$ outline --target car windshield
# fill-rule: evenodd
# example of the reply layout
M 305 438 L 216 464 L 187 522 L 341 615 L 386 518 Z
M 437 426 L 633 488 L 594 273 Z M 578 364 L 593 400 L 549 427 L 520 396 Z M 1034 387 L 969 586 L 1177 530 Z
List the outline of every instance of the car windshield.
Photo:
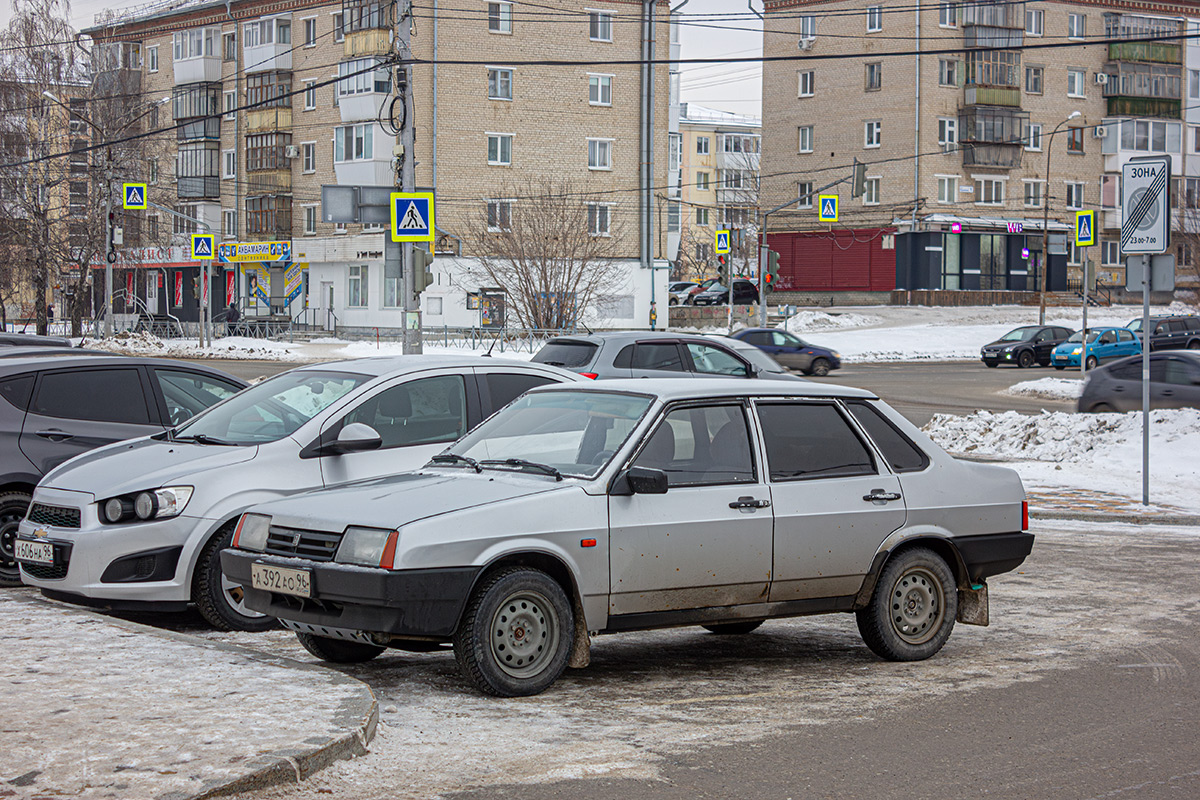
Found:
M 1142 319 L 1138 318 L 1133 320 L 1128 323 L 1127 328 L 1133 331 L 1142 331 Z
M 206 443 L 236 445 L 254 445 L 276 441 L 287 436 L 351 391 L 372 378 L 366 375 L 331 371 L 293 370 L 248 388 L 218 404 L 174 430 L 172 439 L 188 439 Z
M 445 451 L 475 461 L 483 467 L 524 470 L 532 466 L 542 472 L 552 469 L 570 477 L 591 478 L 599 474 L 624 444 L 652 403 L 652 397 L 624 393 L 593 391 L 552 390 L 529 393 L 500 411 Z M 448 464 L 444 456 L 437 459 Z
M 1072 334 L 1066 341 L 1069 343 L 1079 343 L 1083 341 L 1084 332 L 1080 331 Z M 1093 342 L 1100 333 L 1097 331 L 1087 331 L 1087 342 Z
M 1001 337 L 999 341 L 1026 341 L 1032 338 L 1039 329 L 1030 327 L 1016 329 L 1007 333 Z

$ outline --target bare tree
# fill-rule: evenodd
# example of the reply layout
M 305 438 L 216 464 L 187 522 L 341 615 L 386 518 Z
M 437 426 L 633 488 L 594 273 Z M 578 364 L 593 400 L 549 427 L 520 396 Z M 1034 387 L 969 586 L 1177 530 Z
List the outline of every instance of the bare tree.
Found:
M 501 195 L 512 200 L 490 201 L 480 222 L 476 262 L 465 271 L 480 286 L 498 287 L 507 294 L 507 307 L 523 327 L 545 329 L 573 328 L 589 310 L 596 311 L 597 301 L 620 289 L 626 283 L 626 272 L 618 260 L 618 250 L 623 239 L 621 221 L 603 201 L 578 193 L 568 182 L 530 180 L 517 191 L 507 190 Z
M 675 263 L 673 278 L 679 280 L 701 281 L 717 270 L 714 252 L 715 228 L 708 225 L 685 224 L 681 226 L 681 233 L 679 253 Z M 685 213 L 692 209 L 685 207 Z

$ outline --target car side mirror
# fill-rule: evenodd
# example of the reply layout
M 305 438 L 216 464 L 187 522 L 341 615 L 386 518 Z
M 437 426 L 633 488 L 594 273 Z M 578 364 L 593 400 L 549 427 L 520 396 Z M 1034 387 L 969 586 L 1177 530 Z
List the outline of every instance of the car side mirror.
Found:
M 373 428 L 363 423 L 352 423 L 343 427 L 334 441 L 326 445 L 323 449 L 325 454 L 339 454 L 368 451 L 379 449 L 382 445 L 382 439 L 379 433 Z
M 761 372 L 760 368 L 753 364 L 746 364 L 746 378 L 757 378 L 760 376 Z
M 665 494 L 668 489 L 668 478 L 664 471 L 657 469 L 633 466 L 626 473 L 626 478 L 630 491 L 634 494 Z

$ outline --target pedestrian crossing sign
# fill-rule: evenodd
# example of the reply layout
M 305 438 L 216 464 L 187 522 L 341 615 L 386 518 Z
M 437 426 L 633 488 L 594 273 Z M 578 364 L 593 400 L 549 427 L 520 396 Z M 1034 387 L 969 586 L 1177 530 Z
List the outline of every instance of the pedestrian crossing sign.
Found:
M 391 237 L 394 242 L 433 242 L 435 229 L 434 218 L 434 198 L 431 192 L 418 192 L 416 193 L 391 193 Z
M 1076 246 L 1095 246 L 1095 210 L 1077 211 L 1076 220 Z
M 726 254 L 730 252 L 730 230 L 720 230 L 715 232 L 715 252 L 718 254 Z
M 147 185 L 140 183 L 127 183 L 123 185 L 123 208 L 128 209 L 143 210 L 147 209 Z
M 214 234 L 193 234 L 191 238 L 192 252 L 191 256 L 193 260 L 211 260 L 215 258 L 216 250 Z
M 818 202 L 819 221 L 826 222 L 837 222 L 839 211 L 839 195 L 819 195 Z

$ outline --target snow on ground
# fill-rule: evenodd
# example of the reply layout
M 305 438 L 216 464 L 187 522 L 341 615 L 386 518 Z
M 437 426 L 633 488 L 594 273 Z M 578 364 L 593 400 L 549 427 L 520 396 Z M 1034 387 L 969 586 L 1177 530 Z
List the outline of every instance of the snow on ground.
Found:
M 1029 396 L 1057 400 L 1074 400 L 1081 396 L 1084 380 L 1076 378 L 1060 378 L 1049 377 L 1017 383 L 1002 393 L 1019 396 Z
M 980 411 L 964 417 L 938 413 L 924 429 L 934 440 L 951 453 L 1009 459 L 1025 481 L 1045 486 L 1067 486 L 1099 490 L 1141 500 L 1142 416 L 1138 411 L 1121 414 L 1083 414 L 1048 412 L 1029 417 L 1012 411 L 1000 413 Z M 1200 511 L 1200 499 L 1195 488 L 1200 485 L 1200 459 L 1196 454 L 1196 442 L 1200 440 L 1200 409 L 1155 410 L 1150 413 L 1151 500 Z
M 842 312 L 831 314 L 822 311 L 810 310 L 803 310 L 787 318 L 784 328 L 789 331 L 796 333 L 851 328 L 857 328 L 872 325 L 878 321 L 878 317 L 859 314 L 851 312 Z
M 182 358 L 206 358 L 238 360 L 302 361 L 307 360 L 296 345 L 263 339 L 243 337 L 227 337 L 216 340 L 211 346 L 201 348 L 197 339 L 163 339 L 145 332 L 122 331 L 109 338 L 85 339 L 82 346 L 86 348 L 131 355 Z

